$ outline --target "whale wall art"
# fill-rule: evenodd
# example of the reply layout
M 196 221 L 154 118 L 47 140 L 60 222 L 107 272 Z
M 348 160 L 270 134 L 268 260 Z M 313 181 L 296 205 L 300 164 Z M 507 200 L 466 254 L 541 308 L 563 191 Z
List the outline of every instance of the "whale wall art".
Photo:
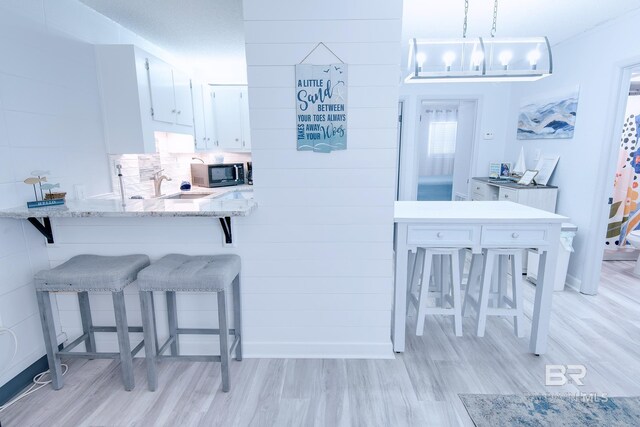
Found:
M 517 138 L 522 140 L 525 139 L 565 139 L 573 137 L 577 110 L 578 98 L 578 90 L 576 89 L 561 96 L 540 100 L 521 106 L 518 118 Z

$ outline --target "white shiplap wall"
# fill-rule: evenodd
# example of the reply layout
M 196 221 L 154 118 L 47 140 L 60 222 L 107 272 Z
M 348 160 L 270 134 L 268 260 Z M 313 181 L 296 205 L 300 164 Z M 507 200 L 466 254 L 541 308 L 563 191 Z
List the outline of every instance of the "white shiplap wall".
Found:
M 245 0 L 244 5 L 252 145 L 256 194 L 261 204 L 245 235 L 251 245 L 264 251 L 248 251 L 245 256 L 247 293 L 261 293 L 265 326 L 279 318 L 278 326 L 262 336 L 261 351 L 292 356 L 391 356 L 390 329 L 392 294 L 392 266 L 393 208 L 396 166 L 396 132 L 400 51 L 401 1 L 328 1 L 321 4 L 284 0 L 272 2 Z M 295 151 L 294 66 L 320 41 L 326 43 L 349 67 L 348 150 L 326 154 Z M 321 50 L 309 60 L 318 63 L 336 62 L 334 58 Z
M 21 182 L 35 169 L 51 170 L 50 181 L 57 182 L 72 196 L 74 183 L 85 185 L 87 195 L 111 191 L 108 162 L 105 149 L 93 43 L 134 44 L 168 61 L 170 56 L 147 41 L 75 0 L 1 0 L 0 8 L 0 208 L 13 207 L 33 198 L 32 188 Z M 49 266 L 48 251 L 40 234 L 25 221 L 1 219 L 0 227 L 0 324 L 16 333 L 19 343 L 18 354 L 11 364 L 8 360 L 12 350 L 11 338 L 6 334 L 0 335 L 0 387 L 45 354 L 32 279 L 34 273 Z

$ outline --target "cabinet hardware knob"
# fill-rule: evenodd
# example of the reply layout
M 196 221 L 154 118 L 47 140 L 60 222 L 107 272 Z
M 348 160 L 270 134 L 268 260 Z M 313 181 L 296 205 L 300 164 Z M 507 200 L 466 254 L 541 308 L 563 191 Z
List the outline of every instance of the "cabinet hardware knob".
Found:
M 443 237 L 443 233 L 442 232 L 439 232 L 435 235 L 439 238 L 442 238 Z
M 174 110 L 171 110 L 172 113 L 176 113 L 176 109 L 172 109 Z
M 512 238 L 514 238 L 514 239 L 519 237 L 519 234 L 515 232 L 513 233 L 512 234 Z

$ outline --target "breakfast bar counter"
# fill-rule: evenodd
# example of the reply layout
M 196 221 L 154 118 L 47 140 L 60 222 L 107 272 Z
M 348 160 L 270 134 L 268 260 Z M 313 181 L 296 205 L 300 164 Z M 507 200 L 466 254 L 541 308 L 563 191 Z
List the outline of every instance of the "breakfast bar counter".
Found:
M 225 194 L 216 197 L 188 198 L 178 198 L 181 193 L 177 193 L 176 198 L 128 199 L 123 203 L 121 199 L 103 199 L 69 200 L 63 205 L 35 208 L 29 208 L 23 206 L 0 210 L 0 218 L 26 219 L 47 238 L 48 243 L 54 243 L 53 234 L 50 218 L 123 217 L 208 217 L 219 218 L 225 237 L 225 243 L 232 244 L 231 217 L 247 216 L 253 212 L 257 205 L 252 198 L 227 198 Z

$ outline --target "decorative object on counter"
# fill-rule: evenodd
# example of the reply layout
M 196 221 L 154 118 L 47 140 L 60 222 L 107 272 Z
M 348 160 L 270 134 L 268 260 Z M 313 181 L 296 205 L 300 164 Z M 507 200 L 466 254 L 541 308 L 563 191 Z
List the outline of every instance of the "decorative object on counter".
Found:
M 55 184 L 46 183 L 41 185 L 41 189 L 45 191 L 44 198 L 45 200 L 64 199 L 65 199 L 66 195 L 66 192 L 52 192 L 51 190 L 54 188 L 60 188 L 60 184 L 59 183 Z
M 534 179 L 535 177 L 538 173 L 538 171 L 534 170 L 527 170 L 521 177 L 517 184 L 527 186 L 532 184 L 533 182 L 534 186 L 536 183 Z
M 193 160 L 197 160 L 203 163 L 203 164 L 205 163 L 204 160 L 198 157 L 194 157 L 190 158 Z
M 329 48 L 324 43 L 320 42 L 295 67 L 297 138 L 297 150 L 327 153 L 336 150 L 345 150 L 347 146 L 347 65 Z M 303 63 L 321 46 L 341 62 L 325 65 L 315 65 Z
M 65 203 L 65 197 L 66 193 L 64 192 L 51 193 L 51 189 L 60 187 L 60 184 L 42 184 L 47 182 L 47 177 L 44 175 L 49 173 L 49 171 L 37 170 L 31 172 L 33 176 L 24 180 L 24 184 L 33 185 L 35 201 L 27 201 L 27 208 L 34 208 L 61 205 Z M 36 188 L 36 183 L 39 188 L 40 197 L 38 197 L 38 192 Z M 49 191 L 46 195 L 43 191 Z
M 253 185 L 253 177 L 252 166 L 252 162 L 247 162 L 247 184 L 249 185 Z
M 577 87 L 561 95 L 539 99 L 521 106 L 518 119 L 517 136 L 518 139 L 566 139 L 573 138 L 577 109 L 579 90 Z
M 512 171 L 513 174 L 519 176 L 519 177 L 523 175 L 527 170 L 525 162 L 524 152 L 524 148 L 522 146 L 520 152 L 517 162 Z
M 43 191 L 41 186 L 42 182 L 47 182 L 47 180 L 46 175 L 50 173 L 50 171 L 40 170 L 35 170 L 31 172 L 31 176 L 36 176 L 41 181 L 38 183 L 40 187 L 40 200 L 44 199 Z M 37 197 L 36 195 L 36 199 L 37 201 Z
M 536 177 L 536 180 L 539 185 L 547 185 L 552 175 L 559 160 L 559 156 L 548 155 L 541 156 L 535 169 L 539 172 Z
M 184 191 L 188 191 L 191 190 L 191 184 L 187 181 L 182 181 L 180 186 L 180 190 Z
M 489 178 L 494 179 L 498 179 L 500 175 L 500 163 L 496 163 L 492 162 L 490 163 L 489 174 Z
M 24 180 L 24 184 L 32 185 L 34 190 L 34 195 L 36 202 L 38 199 L 38 195 L 36 187 L 36 184 L 41 185 L 41 182 L 46 182 L 46 177 L 42 178 L 38 177 L 31 177 Z

